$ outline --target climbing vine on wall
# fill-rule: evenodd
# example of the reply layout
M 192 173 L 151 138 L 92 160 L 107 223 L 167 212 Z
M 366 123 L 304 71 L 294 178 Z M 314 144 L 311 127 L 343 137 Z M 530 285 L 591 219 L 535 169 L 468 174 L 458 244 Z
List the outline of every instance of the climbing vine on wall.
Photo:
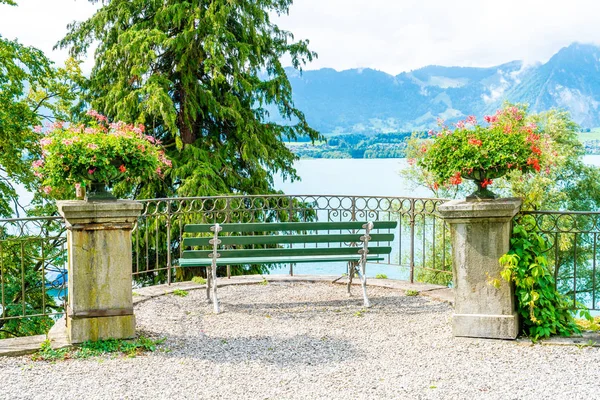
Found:
M 504 269 L 501 273 L 503 279 L 515 284 L 518 311 L 522 319 L 523 333 L 535 340 L 553 335 L 569 336 L 580 333 L 580 329 L 575 322 L 573 314 L 569 308 L 568 300 L 556 290 L 554 276 L 549 268 L 546 253 L 549 247 L 545 237 L 533 231 L 535 222 L 531 216 L 523 216 L 515 223 L 512 234 L 510 251 L 500 258 L 500 263 Z M 578 312 L 580 316 L 590 320 L 592 319 L 586 308 Z

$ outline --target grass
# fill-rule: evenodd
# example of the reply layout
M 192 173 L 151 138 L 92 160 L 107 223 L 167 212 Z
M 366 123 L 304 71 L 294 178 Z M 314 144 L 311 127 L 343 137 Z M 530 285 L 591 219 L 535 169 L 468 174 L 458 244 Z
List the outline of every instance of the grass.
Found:
M 179 289 L 175 289 L 172 294 L 181 297 L 185 297 L 189 295 L 188 291 L 183 290 Z
M 354 314 L 354 316 L 359 317 L 363 317 L 366 312 L 366 310 L 364 309 L 363 309 L 356 311 Z
M 52 362 L 70 359 L 84 359 L 111 354 L 123 355 L 129 357 L 134 357 L 145 352 L 152 352 L 156 350 L 158 345 L 162 344 L 166 340 L 165 338 L 154 340 L 142 336 L 133 340 L 124 340 L 110 339 L 92 342 L 88 341 L 77 347 L 53 349 L 50 340 L 47 340 L 42 343 L 39 350 L 30 357 L 34 361 L 47 361 Z
M 377 279 L 388 279 L 388 276 L 385 274 L 378 274 L 374 277 Z
M 206 279 L 202 277 L 198 276 L 194 276 L 191 281 L 197 284 L 206 284 Z
M 406 296 L 418 296 L 419 294 L 419 292 L 415 290 L 406 290 L 405 293 Z

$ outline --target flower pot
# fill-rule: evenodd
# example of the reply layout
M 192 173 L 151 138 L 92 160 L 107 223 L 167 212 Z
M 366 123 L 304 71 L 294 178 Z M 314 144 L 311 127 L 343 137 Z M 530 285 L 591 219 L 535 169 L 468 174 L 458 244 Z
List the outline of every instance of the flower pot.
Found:
M 106 188 L 106 184 L 103 182 L 92 182 L 90 185 L 89 191 L 86 191 L 85 197 L 85 201 L 113 201 L 118 199 Z
M 494 170 L 474 170 L 469 174 L 464 175 L 465 179 L 473 180 L 476 186 L 476 190 L 465 198 L 467 200 L 494 199 L 499 197 L 487 188 L 487 184 L 486 181 L 502 177 L 506 174 L 506 171 L 502 169 L 496 169 Z

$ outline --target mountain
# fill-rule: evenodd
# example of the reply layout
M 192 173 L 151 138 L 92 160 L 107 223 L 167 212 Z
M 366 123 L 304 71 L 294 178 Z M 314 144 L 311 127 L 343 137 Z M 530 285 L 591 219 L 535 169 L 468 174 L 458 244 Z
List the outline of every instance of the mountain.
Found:
M 531 111 L 538 112 L 557 107 L 569 110 L 574 120 L 584 128 L 600 126 L 600 47 L 576 43 L 562 49 L 544 64 L 526 65 L 519 60 L 487 68 L 429 66 L 394 76 L 372 69 L 357 69 L 338 71 L 331 69 L 309 70 L 302 73 L 290 68 L 286 70 L 292 86 L 295 104 L 305 113 L 310 125 L 324 133 L 379 132 L 424 130 L 436 127 L 437 117 L 452 122 L 468 115 L 482 116 L 495 111 L 505 101 L 528 103 Z

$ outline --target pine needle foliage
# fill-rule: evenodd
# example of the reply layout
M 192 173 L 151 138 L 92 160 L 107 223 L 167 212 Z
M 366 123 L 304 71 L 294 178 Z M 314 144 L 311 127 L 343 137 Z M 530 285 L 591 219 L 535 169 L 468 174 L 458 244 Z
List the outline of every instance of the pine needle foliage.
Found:
M 69 49 L 72 55 L 78 57 L 86 54 L 93 43 L 99 42 L 88 88 L 88 99 L 94 108 L 113 119 L 145 124 L 148 130 L 165 144 L 174 165 L 163 185 L 138 188 L 137 197 L 171 195 L 192 196 L 231 193 L 261 194 L 273 191 L 273 173 L 280 173 L 285 178 L 297 179 L 293 164 L 296 157 L 285 146 L 283 141 L 307 136 L 313 141 L 320 138 L 320 134 L 309 126 L 303 113 L 293 105 L 291 86 L 281 62 L 282 56 L 290 59 L 294 68 L 299 69 L 317 55 L 308 48 L 308 40 L 295 41 L 291 33 L 281 29 L 271 21 L 271 15 L 287 13 L 293 0 L 103 0 L 101 8 L 87 21 L 71 24 L 67 35 L 57 46 Z M 273 123 L 283 119 L 285 124 Z

